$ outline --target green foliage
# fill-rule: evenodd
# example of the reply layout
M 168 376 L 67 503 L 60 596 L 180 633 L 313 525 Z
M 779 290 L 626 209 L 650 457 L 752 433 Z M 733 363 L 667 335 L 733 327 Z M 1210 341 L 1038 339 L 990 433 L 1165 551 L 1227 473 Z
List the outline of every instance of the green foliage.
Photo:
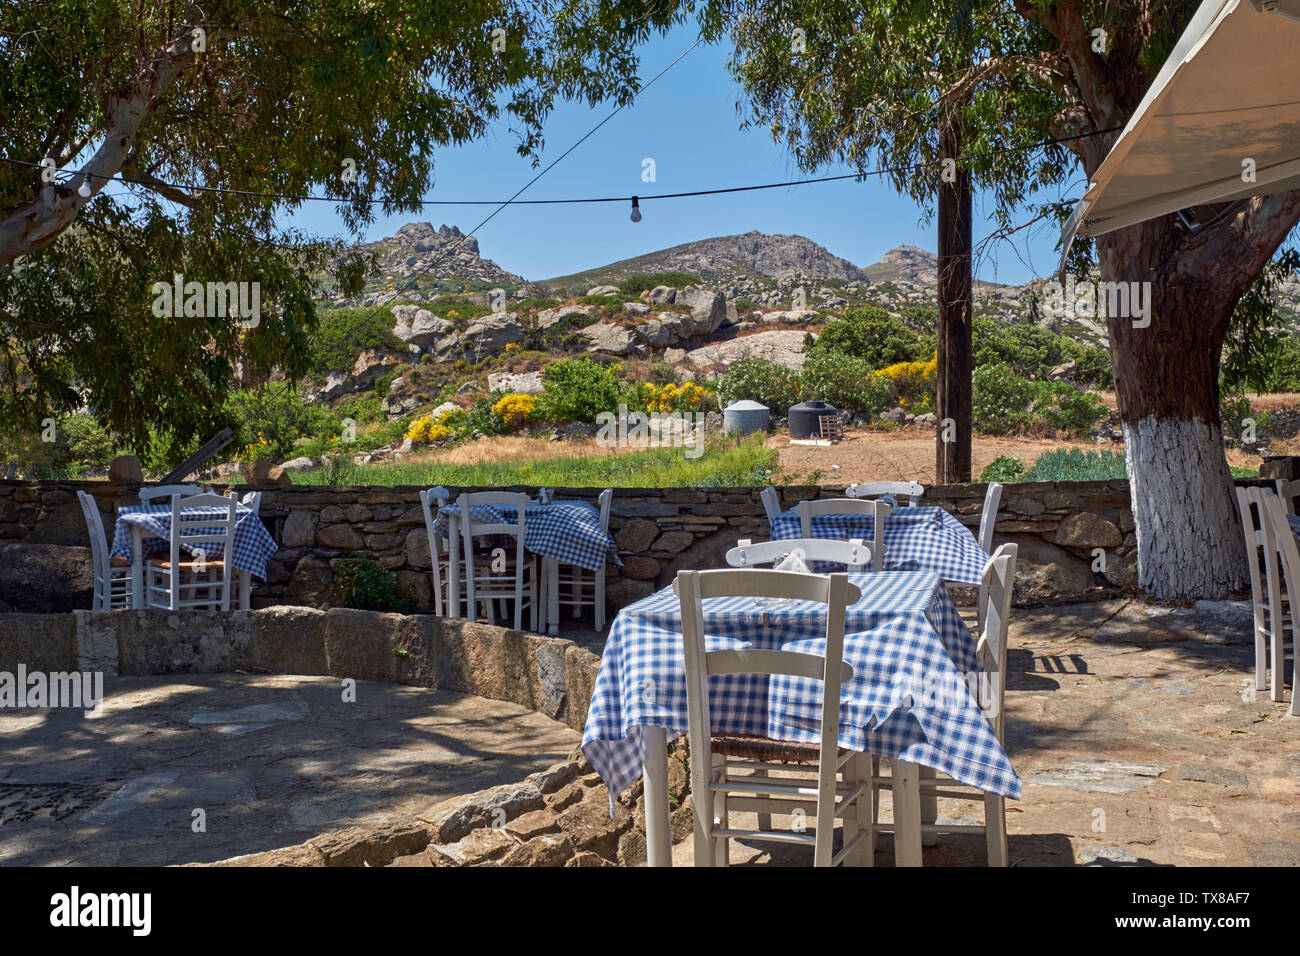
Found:
M 1019 479 L 1026 482 L 1043 481 L 1090 481 L 1127 478 L 1124 454 L 1106 450 L 1087 452 L 1077 449 L 1060 449 L 1042 454 L 1031 468 Z
M 1008 483 L 1017 481 L 1025 471 L 1025 466 L 1018 457 L 1004 455 L 998 457 L 982 470 L 979 476 L 979 481 Z
M 335 596 L 340 606 L 382 612 L 408 613 L 415 609 L 415 602 L 411 596 L 399 594 L 396 571 L 384 567 L 372 559 L 348 559 L 340 561 L 334 575 L 333 584 Z
M 1010 365 L 999 363 L 977 368 L 973 374 L 973 391 L 972 414 L 975 428 L 988 434 L 999 435 L 1045 430 L 1080 437 L 1087 436 L 1096 422 L 1106 414 L 1106 408 L 1097 396 L 1062 382 L 1030 381 Z
M 405 351 L 407 345 L 393 333 L 395 318 L 389 309 L 376 307 L 363 309 L 345 308 L 325 310 L 319 313 L 317 327 L 309 338 L 313 373 L 321 377 L 330 371 L 351 371 L 359 354 L 368 349 L 385 349 Z
M 931 354 L 919 334 L 878 306 L 864 306 L 848 310 L 842 318 L 830 321 L 824 327 L 812 351 L 840 351 L 865 361 L 870 369 L 879 369 L 898 362 L 928 359 Z
M 1280 314 L 1277 297 L 1279 284 L 1300 269 L 1300 252 L 1293 248 L 1287 248 L 1279 253 L 1259 275 L 1235 308 L 1225 342 L 1220 369 L 1220 388 L 1222 395 L 1248 390 L 1261 393 L 1300 389 L 1300 350 L 1293 335 L 1276 329 L 1287 326 L 1286 317 Z
M 822 350 L 815 350 L 807 355 L 799 376 L 801 396 L 804 400 L 819 398 L 838 408 L 872 416 L 895 405 L 887 380 L 873 372 L 866 360 L 841 352 Z
M 1054 368 L 1071 359 L 1079 365 L 1073 378 L 1079 384 L 1109 389 L 1113 384 L 1109 354 L 1101 347 L 1082 343 L 1030 323 L 1009 324 L 985 317 L 975 317 L 972 330 L 972 360 L 975 368 L 999 364 L 1007 365 L 1026 378 L 1034 380 L 1047 380 Z
M 272 382 L 259 389 L 238 391 L 229 397 L 225 408 L 228 424 L 237 432 L 235 445 L 246 459 L 281 460 L 292 456 L 296 441 L 303 437 L 319 439 L 339 436 L 341 430 L 340 417 L 321 405 L 305 405 L 296 391 L 288 383 Z
M 618 285 L 622 294 L 638 296 L 641 292 L 650 290 L 658 286 L 664 286 L 679 288 L 700 282 L 698 277 L 680 271 L 673 271 L 648 275 L 635 275 Z
M 612 368 L 584 358 L 562 359 L 547 366 L 543 374 L 546 389 L 538 409 L 538 418 L 554 422 L 567 422 L 574 421 L 592 423 L 600 412 L 616 410 L 624 389 L 622 383 Z
M 749 400 L 758 402 L 771 410 L 774 415 L 785 415 L 790 407 L 799 401 L 799 379 L 796 373 L 776 363 L 760 358 L 744 358 L 731 365 L 727 373 L 719 378 L 717 386 L 718 404 L 723 408 L 737 400 Z
M 294 380 L 312 369 L 306 338 L 315 322 L 313 299 L 359 293 L 375 262 L 284 225 L 299 204 L 286 195 L 337 195 L 343 233 L 360 234 L 377 214 L 412 213 L 427 191 L 437 150 L 478 139 L 499 122 L 518 132 L 518 151 L 534 157 L 542 146 L 542 130 L 557 97 L 629 103 L 637 88 L 625 77 L 644 31 L 588 26 L 515 0 L 478 4 L 345 0 L 272 6 L 250 0 L 191 5 L 9 0 L 0 14 L 0 156 L 126 177 L 137 183 L 123 189 L 92 179 L 93 199 L 82 201 L 73 177 L 48 190 L 32 166 L 0 163 L 0 218 L 25 222 L 0 243 L 0 421 L 28 427 L 88 405 L 141 452 L 155 436 L 179 448 L 209 438 L 219 424 L 225 399 L 238 385 L 235 367 L 258 380 L 277 367 Z M 157 318 L 151 312 L 151 285 L 180 273 L 187 282 L 260 282 L 262 314 L 258 326 L 244 329 L 238 316 Z M 198 26 L 205 30 L 206 52 L 196 54 L 185 36 Z M 244 194 L 171 188 L 166 183 L 240 189 Z M 498 27 L 508 42 L 487 42 Z
M 972 376 L 972 419 L 974 428 L 987 434 L 1002 435 L 1026 429 L 1029 423 L 1029 411 L 1033 396 L 1032 384 L 1009 365 L 999 363 L 977 367 Z

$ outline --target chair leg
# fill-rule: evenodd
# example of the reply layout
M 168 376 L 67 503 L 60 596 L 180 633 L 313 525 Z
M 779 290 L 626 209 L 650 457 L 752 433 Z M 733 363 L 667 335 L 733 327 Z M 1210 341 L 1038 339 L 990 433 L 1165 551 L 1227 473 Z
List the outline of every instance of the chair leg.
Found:
M 757 828 L 762 831 L 772 831 L 772 820 L 770 812 L 761 812 L 757 814 Z M 765 778 L 769 776 L 768 772 L 766 768 L 756 768 L 753 772 L 753 776 Z
M 843 771 L 845 784 L 851 789 L 866 781 L 867 791 L 858 796 L 845 810 L 843 816 L 843 839 L 846 844 L 853 839 L 861 840 L 843 860 L 843 865 L 857 867 L 872 866 L 874 862 L 870 836 L 874 829 L 868 817 L 870 802 L 874 790 L 870 782 L 871 774 L 871 760 L 868 754 L 859 754 L 850 758 Z
M 984 793 L 987 847 L 988 851 L 988 866 L 993 867 L 1006 867 L 1008 863 L 1008 852 L 1005 815 L 1005 798 L 998 794 Z
M 719 791 L 714 795 L 713 804 L 714 825 L 725 829 L 729 827 L 728 799 L 726 791 Z M 715 850 L 715 860 L 714 865 L 729 866 L 729 838 L 715 838 L 714 842 Z M 712 758 L 713 776 L 716 782 L 722 783 L 727 781 L 727 770 L 726 759 L 724 755 L 714 754 Z
M 571 585 L 572 619 L 576 620 L 580 619 L 582 612 L 582 599 L 583 569 L 575 565 L 573 568 L 573 576 Z
M 1269 629 L 1269 642 L 1271 654 L 1270 699 L 1274 701 L 1283 701 L 1284 665 L 1284 646 L 1285 630 L 1280 621 L 1276 622 L 1269 622 L 1275 625 Z M 1296 630 L 1293 622 L 1292 632 L 1294 637 Z
M 922 824 L 935 824 L 937 817 L 938 797 L 933 793 L 927 793 L 922 791 L 920 799 L 921 817 Z M 921 764 L 918 768 L 920 782 L 937 779 L 937 771 Z M 922 846 L 929 847 L 936 845 L 939 837 L 938 833 L 922 833 Z
M 539 632 L 538 574 L 537 565 L 529 576 L 529 587 L 530 629 L 534 634 Z
M 878 786 L 872 783 L 870 798 L 871 816 L 870 846 L 873 858 L 876 848 L 876 835 L 878 831 L 879 820 L 880 790 Z M 869 758 L 869 764 L 868 771 L 873 778 L 881 775 L 881 759 L 873 753 Z
M 595 573 L 593 606 L 594 620 L 596 631 L 604 631 L 606 610 L 605 606 L 606 572 L 603 567 Z

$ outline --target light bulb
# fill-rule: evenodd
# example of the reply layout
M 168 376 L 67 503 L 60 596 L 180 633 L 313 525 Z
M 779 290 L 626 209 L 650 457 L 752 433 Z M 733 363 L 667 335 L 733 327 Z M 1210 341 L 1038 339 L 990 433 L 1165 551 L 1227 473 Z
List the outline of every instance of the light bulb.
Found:
M 78 187 L 78 194 L 83 198 L 90 198 L 92 194 L 88 181 L 83 180 L 82 184 Z
M 639 208 L 638 197 L 634 196 L 632 199 L 632 208 L 630 218 L 632 222 L 641 222 L 642 216 Z

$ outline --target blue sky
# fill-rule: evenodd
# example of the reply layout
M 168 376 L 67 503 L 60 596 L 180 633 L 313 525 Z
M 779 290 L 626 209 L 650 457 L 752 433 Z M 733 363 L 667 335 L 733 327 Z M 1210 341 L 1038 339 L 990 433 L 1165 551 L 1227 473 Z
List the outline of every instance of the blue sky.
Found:
M 477 233 L 482 256 L 529 280 L 542 280 L 698 239 L 751 231 L 801 234 L 862 267 L 878 261 L 887 250 L 903 243 L 936 250 L 935 227 L 921 222 L 921 209 L 875 178 L 717 196 L 644 202 L 642 222 L 631 223 L 629 205 L 510 206 Z M 700 45 L 519 198 L 559 198 L 676 192 L 807 178 L 764 129 L 740 130 L 739 89 L 725 68 L 729 47 Z M 515 151 L 516 140 L 503 119 L 482 141 L 435 152 L 434 182 L 425 199 L 506 199 L 536 173 Z M 978 278 L 1016 284 L 1050 272 L 1055 264 L 1055 228 L 1042 223 L 1016 236 L 1015 248 L 1004 241 L 977 268 Z M 578 140 L 613 109 L 562 103 L 547 124 L 543 166 Z M 371 240 L 391 235 L 401 224 L 414 220 L 453 224 L 468 232 L 494 207 L 426 207 L 424 213 L 377 219 L 364 238 Z M 692 44 L 695 31 L 680 28 L 644 46 L 640 76 L 650 79 Z M 329 204 L 309 203 L 292 215 L 293 224 L 318 235 L 344 236 L 342 224 Z M 996 228 L 982 216 L 982 197 L 976 196 L 975 241 Z M 648 157 L 656 162 L 656 182 L 642 182 L 642 163 Z M 846 168 L 829 168 L 815 175 L 851 172 Z

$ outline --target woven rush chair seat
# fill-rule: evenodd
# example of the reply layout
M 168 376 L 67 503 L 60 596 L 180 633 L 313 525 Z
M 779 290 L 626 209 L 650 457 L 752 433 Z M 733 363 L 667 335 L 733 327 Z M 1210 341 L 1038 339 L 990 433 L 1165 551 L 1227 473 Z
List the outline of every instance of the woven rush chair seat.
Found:
M 148 563 L 152 566 L 171 570 L 172 565 L 169 559 L 161 557 L 148 558 Z M 208 570 L 220 571 L 224 569 L 224 561 L 220 559 L 204 561 L 202 567 Z M 181 570 L 192 571 L 199 566 L 199 561 L 188 559 L 178 562 L 178 566 Z
M 112 567 L 129 567 L 131 563 L 130 559 L 127 557 L 118 555 L 120 556 L 114 556 L 109 559 L 109 565 Z
M 729 735 L 711 735 L 710 743 L 713 753 L 758 761 L 803 764 L 816 764 L 819 757 L 819 744 L 810 742 L 785 741 L 756 735 L 733 734 Z M 838 755 L 843 756 L 847 751 L 843 748 L 838 748 Z

